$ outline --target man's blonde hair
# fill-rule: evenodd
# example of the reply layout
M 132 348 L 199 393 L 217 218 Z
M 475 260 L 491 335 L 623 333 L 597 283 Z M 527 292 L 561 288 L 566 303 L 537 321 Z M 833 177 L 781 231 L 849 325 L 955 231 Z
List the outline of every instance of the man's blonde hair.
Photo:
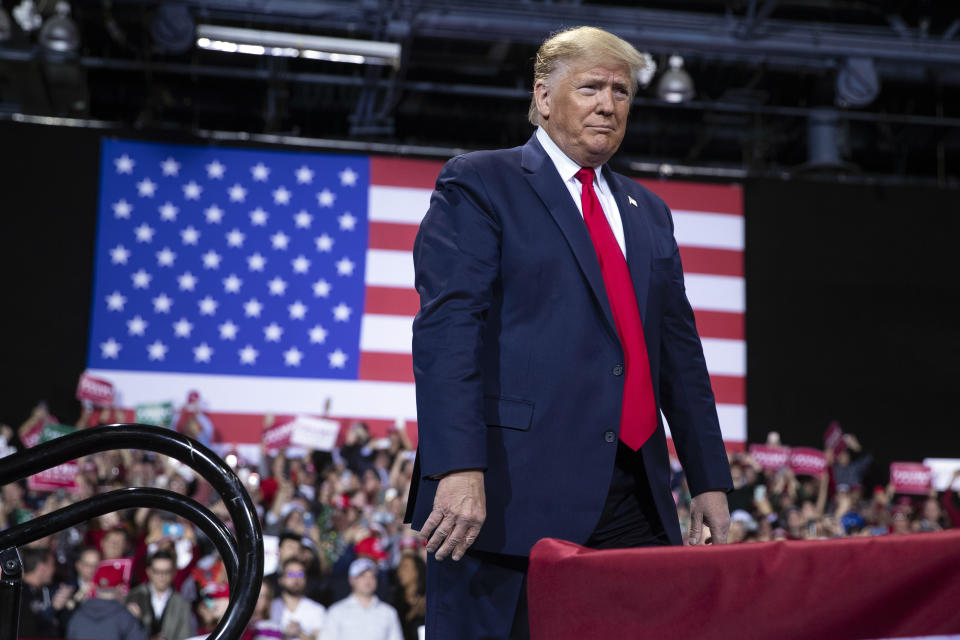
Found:
M 630 93 L 631 99 L 637 90 L 637 73 L 646 66 L 644 58 L 632 45 L 619 37 L 601 29 L 588 26 L 580 26 L 556 32 L 545 40 L 537 52 L 534 65 L 534 87 L 538 81 L 548 82 L 550 78 L 564 63 L 575 60 L 586 61 L 612 60 L 624 64 L 629 70 Z M 541 120 L 534 94 L 528 112 L 528 120 L 535 125 L 541 125 Z

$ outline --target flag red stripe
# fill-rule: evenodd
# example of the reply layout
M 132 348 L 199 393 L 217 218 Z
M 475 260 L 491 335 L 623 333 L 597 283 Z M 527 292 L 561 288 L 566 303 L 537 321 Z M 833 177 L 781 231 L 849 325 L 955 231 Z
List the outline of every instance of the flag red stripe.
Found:
M 684 273 L 690 273 L 744 277 L 744 259 L 742 251 L 722 249 L 681 246 L 679 247 Z
M 745 318 L 744 313 L 712 311 L 693 309 L 700 338 L 715 338 L 741 340 L 745 340 Z
M 745 378 L 740 376 L 711 375 L 710 378 L 715 397 L 717 403 L 724 404 L 744 405 L 746 400 L 745 387 Z
M 417 188 L 434 190 L 436 179 L 444 163 L 439 161 L 423 160 L 414 160 L 403 158 L 376 156 L 370 156 L 370 175 L 371 185 L 380 186 L 391 186 L 411 188 Z
M 369 222 L 369 238 L 368 243 L 370 249 L 391 250 L 411 252 L 418 229 L 417 225 L 397 223 L 377 222 Z
M 419 296 L 413 288 L 367 287 L 365 309 L 366 314 L 414 316 L 419 309 Z M 698 310 L 694 309 L 694 313 L 698 329 L 702 338 L 745 339 L 744 314 L 738 313 Z
M 402 315 L 413 316 L 418 312 L 420 303 L 419 296 L 413 288 L 402 288 L 367 286 L 364 314 Z
M 404 354 L 373 352 L 362 352 L 360 356 L 359 373 L 359 379 L 395 382 L 414 382 L 411 354 Z M 717 402 L 723 404 L 736 404 L 741 405 L 745 403 L 745 381 L 743 377 L 733 376 L 711 375 L 711 383 Z
M 743 216 L 743 190 L 741 186 L 733 184 L 727 185 L 658 180 L 637 179 L 636 181 L 653 192 L 665 201 L 672 210 L 680 210 L 729 214 L 739 216 Z
M 360 353 L 359 370 L 358 375 L 361 380 L 371 380 L 397 382 L 413 382 L 412 354 L 403 354 L 363 351 Z

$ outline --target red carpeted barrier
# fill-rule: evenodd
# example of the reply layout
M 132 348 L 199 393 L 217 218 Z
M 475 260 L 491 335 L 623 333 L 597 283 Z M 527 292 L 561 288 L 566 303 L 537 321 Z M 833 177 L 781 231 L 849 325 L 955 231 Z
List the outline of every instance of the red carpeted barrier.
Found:
M 699 547 L 679 547 L 598 551 L 555 539 L 540 540 L 531 552 L 528 580 L 531 640 L 646 639 L 694 638 L 698 640 L 725 639 L 793 639 L 842 640 L 909 637 L 960 633 L 960 530 L 937 533 L 800 542 L 778 542 Z

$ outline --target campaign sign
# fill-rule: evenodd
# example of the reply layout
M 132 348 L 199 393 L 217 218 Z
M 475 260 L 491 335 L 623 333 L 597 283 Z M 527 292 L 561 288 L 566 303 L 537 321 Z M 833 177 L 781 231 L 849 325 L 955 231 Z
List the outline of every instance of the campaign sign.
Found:
M 777 470 L 789 466 L 790 448 L 783 446 L 774 446 L 758 444 L 751 444 L 749 447 L 749 452 L 752 458 L 765 470 Z
M 816 476 L 822 474 L 826 469 L 826 463 L 825 454 L 818 449 L 805 447 L 793 448 L 790 454 L 790 466 L 796 475 L 809 475 Z
M 110 407 L 114 405 L 115 396 L 114 387 L 112 383 L 106 380 L 96 378 L 85 373 L 81 375 L 76 392 L 76 398 L 79 400 L 87 400 L 97 406 L 106 407 Z
M 77 429 L 73 426 L 54 423 L 46 423 L 39 435 L 38 443 L 43 443 L 73 432 Z
M 135 421 L 138 423 L 165 427 L 169 428 L 171 424 L 174 413 L 174 407 L 172 403 L 159 403 L 138 405 L 135 409 Z
M 291 438 L 293 427 L 293 420 L 282 424 L 277 424 L 265 430 L 262 435 L 262 440 L 265 448 L 268 452 L 272 453 L 291 446 Z
M 918 495 L 925 495 L 930 491 L 932 484 L 932 470 L 927 466 L 921 463 L 903 462 L 892 462 L 890 468 L 890 481 L 893 485 L 896 493 Z
M 291 444 L 306 448 L 323 451 L 330 451 L 334 448 L 340 428 L 340 423 L 333 420 L 314 418 L 306 416 L 298 416 L 292 424 L 293 428 L 291 436 Z
M 44 470 L 37 474 L 28 477 L 27 481 L 29 490 L 39 492 L 52 492 L 62 489 L 71 492 L 76 492 L 79 488 L 76 483 L 76 477 L 79 471 L 77 463 L 71 461 L 49 469 Z

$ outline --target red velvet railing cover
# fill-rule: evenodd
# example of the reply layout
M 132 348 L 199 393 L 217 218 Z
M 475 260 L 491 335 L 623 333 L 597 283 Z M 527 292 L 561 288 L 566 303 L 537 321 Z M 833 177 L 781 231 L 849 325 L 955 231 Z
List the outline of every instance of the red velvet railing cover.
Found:
M 532 549 L 528 583 L 532 640 L 645 639 L 814 639 L 818 640 L 896 638 L 941 634 L 960 634 L 960 531 L 895 536 L 863 537 L 818 541 L 786 541 L 718 546 L 594 551 L 566 541 L 543 539 Z

